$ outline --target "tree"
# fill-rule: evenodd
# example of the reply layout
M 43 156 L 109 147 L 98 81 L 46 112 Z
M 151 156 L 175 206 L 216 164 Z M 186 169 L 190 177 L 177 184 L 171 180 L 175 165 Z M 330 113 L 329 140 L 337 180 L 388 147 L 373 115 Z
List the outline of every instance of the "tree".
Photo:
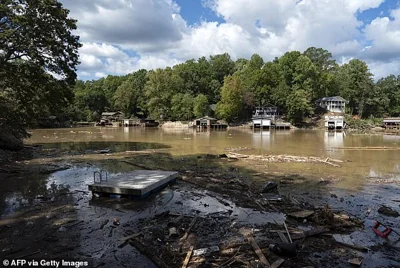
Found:
M 117 89 L 115 92 L 114 97 L 113 97 L 115 101 L 115 107 L 122 111 L 127 118 L 131 117 L 131 112 L 135 103 L 135 97 L 134 90 L 133 88 L 131 79 L 127 79 L 129 80 L 124 81 Z
M 174 73 L 170 67 L 165 69 L 159 69 L 152 71 L 148 72 L 148 80 L 146 84 L 144 92 L 147 99 L 147 103 L 146 106 L 151 116 L 155 119 L 161 118 L 162 119 L 171 118 L 171 101 L 174 95 L 180 91 L 182 87 L 182 79 Z
M 297 90 L 295 90 L 287 99 L 287 116 L 289 120 L 293 123 L 300 123 L 303 119 L 303 117 L 309 113 L 312 113 L 312 108 L 310 105 L 310 100 L 309 102 L 310 97 L 309 93 L 305 90 L 301 89 Z
M 193 112 L 196 117 L 201 117 L 209 115 L 211 109 L 210 108 L 208 100 L 206 96 L 202 94 L 200 94 L 194 99 L 194 103 Z
M 342 65 L 339 69 L 337 73 L 337 81 L 339 81 L 340 91 L 341 96 L 348 100 L 349 104 L 348 106 L 353 114 L 358 114 L 361 118 L 366 110 L 367 103 L 371 97 L 373 86 L 373 81 L 372 76 L 366 63 L 362 61 L 357 59 L 352 59 L 349 63 Z
M 232 122 L 234 120 L 239 118 L 240 114 L 243 110 L 244 107 L 243 98 L 244 89 L 243 84 L 240 78 L 236 76 L 227 76 L 225 78 L 223 87 L 221 89 L 221 101 L 217 105 L 216 110 L 216 114 L 228 122 Z
M 189 120 L 193 118 L 193 97 L 189 93 L 181 94 L 183 93 L 179 93 L 175 95 L 174 95 L 171 101 L 171 105 L 172 119 L 177 120 L 186 119 L 184 120 Z
M 23 0 L 3 0 L 0 4 L 0 128 L 1 138 L 7 132 L 19 140 L 27 136 L 26 127 L 33 124 L 35 120 L 44 112 L 52 112 L 66 106 L 72 98 L 71 87 L 74 83 L 76 78 L 76 68 L 78 61 L 79 38 L 71 33 L 76 27 L 76 21 L 68 17 L 69 11 L 63 8 L 61 3 L 55 0 L 37 0 L 33 1 Z

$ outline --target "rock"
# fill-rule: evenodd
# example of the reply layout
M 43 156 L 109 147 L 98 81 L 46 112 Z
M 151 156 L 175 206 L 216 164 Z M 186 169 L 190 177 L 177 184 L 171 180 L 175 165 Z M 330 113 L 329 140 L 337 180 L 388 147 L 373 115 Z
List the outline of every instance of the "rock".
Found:
M 295 243 L 278 243 L 274 244 L 270 244 L 269 246 L 269 250 L 274 253 L 280 256 L 295 257 L 297 254 L 297 244 Z
M 263 186 L 263 187 L 261 192 L 264 193 L 273 192 L 271 191 L 277 190 L 278 185 L 277 184 L 277 183 L 271 181 L 267 183 Z
M 67 230 L 65 227 L 61 226 L 58 230 L 58 232 L 66 232 Z
M 383 205 L 383 206 L 378 209 L 378 213 L 388 216 L 393 217 L 398 217 L 400 216 L 399 212 L 398 212 L 391 208 Z
M 314 214 L 314 211 L 304 210 L 302 211 L 295 212 L 291 213 L 288 213 L 288 216 L 290 216 L 294 218 L 300 219 L 304 219 Z
M 179 235 L 176 228 L 174 227 L 173 227 L 169 229 L 169 237 L 175 237 L 179 236 Z

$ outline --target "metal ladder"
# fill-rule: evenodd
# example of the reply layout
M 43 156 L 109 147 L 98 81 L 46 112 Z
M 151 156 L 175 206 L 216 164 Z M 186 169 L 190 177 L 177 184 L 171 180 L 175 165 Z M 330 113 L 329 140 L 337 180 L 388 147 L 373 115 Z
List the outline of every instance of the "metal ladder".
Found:
M 100 183 L 100 185 L 103 181 L 107 182 L 108 180 L 108 172 L 105 170 L 103 169 L 99 171 L 94 171 L 93 174 L 94 179 L 94 183 Z M 97 179 L 96 181 L 96 174 L 98 174 Z M 103 174 L 105 174 L 105 178 L 103 178 Z

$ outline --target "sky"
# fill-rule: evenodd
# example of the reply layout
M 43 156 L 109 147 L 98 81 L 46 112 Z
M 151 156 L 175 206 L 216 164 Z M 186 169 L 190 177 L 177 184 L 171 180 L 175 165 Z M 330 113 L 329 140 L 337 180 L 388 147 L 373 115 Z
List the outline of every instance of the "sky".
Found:
M 140 69 L 152 69 L 170 66 L 192 59 L 228 52 L 234 61 L 238 58 L 250 58 L 252 54 L 258 53 L 266 62 L 281 56 L 288 51 L 297 50 L 302 52 L 312 46 L 326 48 L 341 65 L 354 58 L 366 61 L 376 80 L 391 74 L 400 75 L 400 0 L 172 0 L 60 0 L 70 11 L 70 16 L 78 20 L 78 29 L 74 34 L 79 35 L 82 46 L 79 51 L 81 63 L 78 67 L 78 77 L 83 80 L 96 79 L 110 75 L 124 75 Z

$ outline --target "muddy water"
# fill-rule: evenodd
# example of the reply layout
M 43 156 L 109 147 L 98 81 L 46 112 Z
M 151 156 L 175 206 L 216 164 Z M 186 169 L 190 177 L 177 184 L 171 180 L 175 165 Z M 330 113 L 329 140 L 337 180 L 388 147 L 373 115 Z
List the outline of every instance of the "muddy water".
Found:
M 259 154 L 286 154 L 304 156 L 330 157 L 345 161 L 341 168 L 332 169 L 329 165 L 285 164 L 276 165 L 272 164 L 264 166 L 264 169 L 308 175 L 326 176 L 333 175 L 341 178 L 341 187 L 346 188 L 360 187 L 365 177 L 381 177 L 389 179 L 400 179 L 400 150 L 385 150 L 371 151 L 341 149 L 344 147 L 400 147 L 400 136 L 380 135 L 365 135 L 347 134 L 343 132 L 328 132 L 316 130 L 274 131 L 253 131 L 245 129 L 222 131 L 198 132 L 191 129 L 154 129 L 132 128 L 76 128 L 74 129 L 58 129 L 36 130 L 32 131 L 32 136 L 26 143 L 44 143 L 51 147 L 63 148 L 66 150 L 80 148 L 82 151 L 108 149 L 112 151 L 137 150 L 150 148 L 154 149 L 163 149 L 174 155 L 182 155 L 208 153 L 222 153 L 227 151 L 231 148 L 248 148 L 242 153 Z

